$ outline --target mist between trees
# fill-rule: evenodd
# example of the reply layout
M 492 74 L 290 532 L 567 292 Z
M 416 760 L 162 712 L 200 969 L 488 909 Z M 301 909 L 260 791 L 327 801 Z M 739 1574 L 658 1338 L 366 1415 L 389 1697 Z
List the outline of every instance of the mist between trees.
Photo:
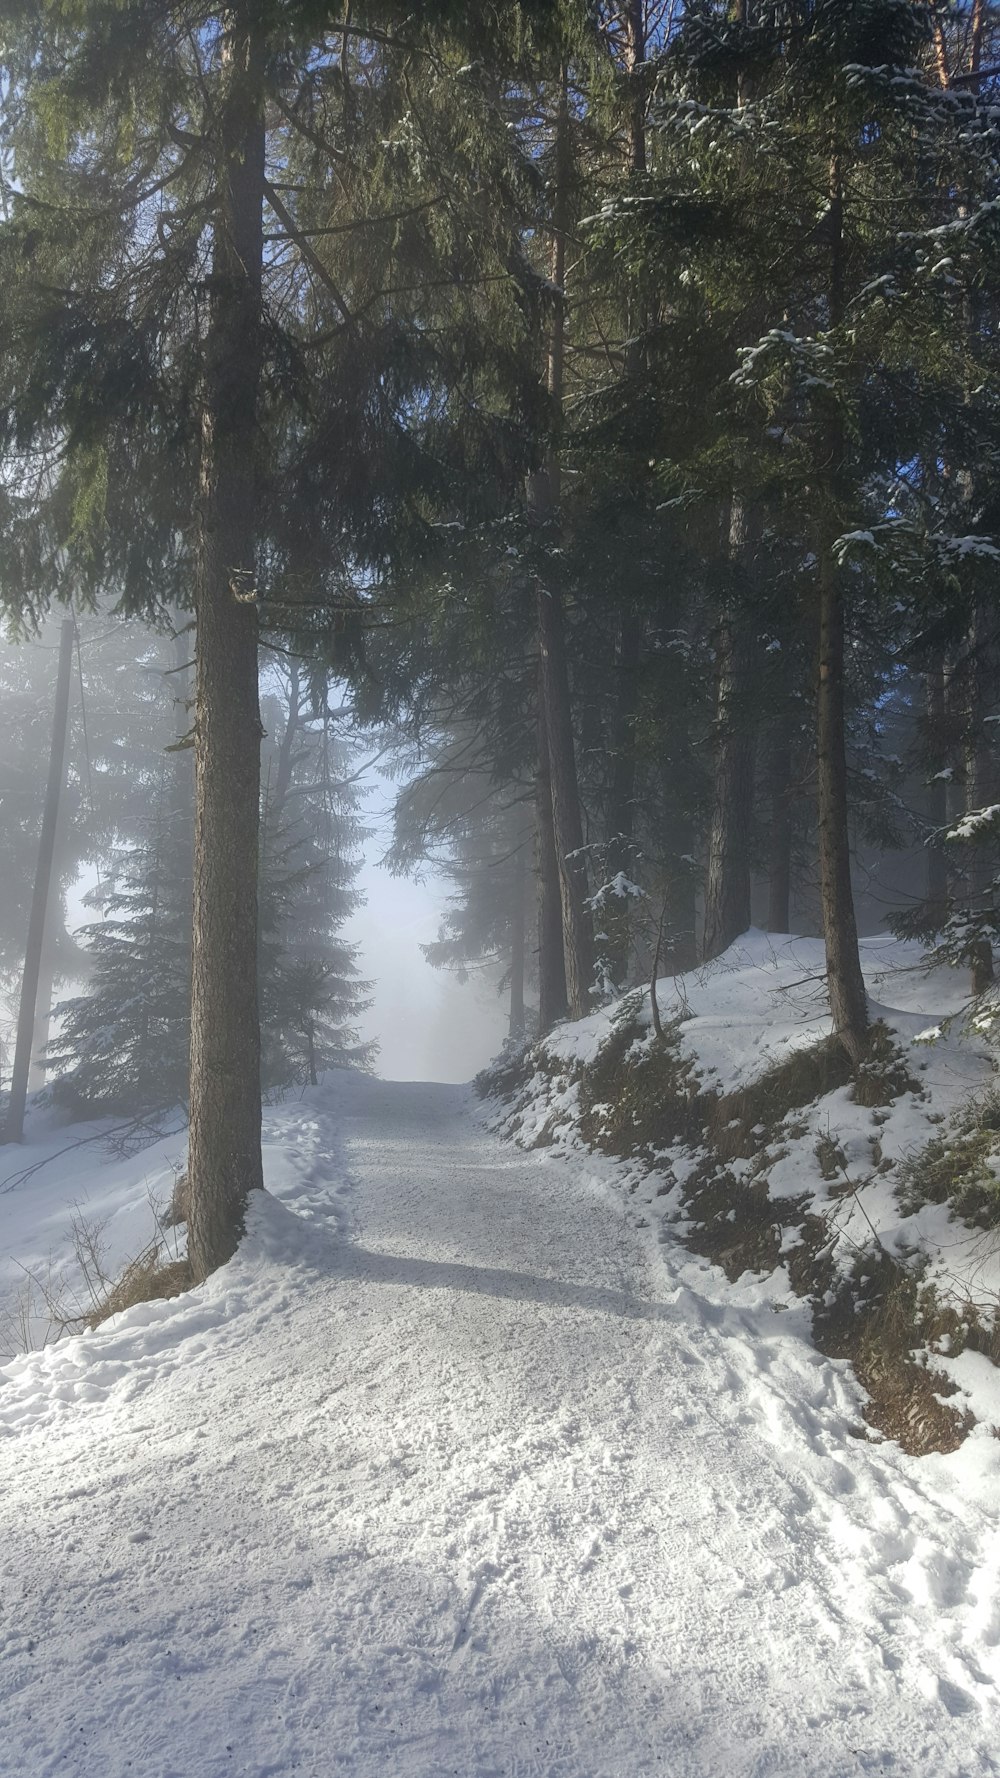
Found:
M 44 1056 L 53 1096 L 98 1110 L 188 1101 L 191 1263 L 200 1277 L 233 1252 L 249 1193 L 260 1185 L 260 1093 L 372 1055 L 355 1037 L 365 967 L 341 938 L 362 840 L 355 783 L 364 758 L 387 758 L 399 784 L 392 869 L 443 868 L 454 889 L 431 962 L 493 971 L 509 993 L 512 1035 L 586 1013 L 597 999 L 719 953 L 751 922 L 824 934 L 832 1024 L 854 1068 L 865 1066 L 870 1024 L 856 935 L 892 921 L 963 965 L 988 1017 L 995 939 L 998 493 L 997 314 L 1000 177 L 994 110 L 1000 35 L 995 7 L 892 0 L 625 0 L 620 4 L 309 7 L 293 4 L 82 6 L 73 16 L 37 0 L 10 8 L 3 35 L 0 586 L 11 641 L 4 655 L 2 962 L 11 991 L 21 977 L 56 690 L 51 615 L 69 606 L 88 731 L 71 755 L 54 847 L 56 885 L 96 869 L 95 925 L 73 948 L 52 895 L 44 945 L 29 966 L 43 1023 L 58 983 L 79 980 Z

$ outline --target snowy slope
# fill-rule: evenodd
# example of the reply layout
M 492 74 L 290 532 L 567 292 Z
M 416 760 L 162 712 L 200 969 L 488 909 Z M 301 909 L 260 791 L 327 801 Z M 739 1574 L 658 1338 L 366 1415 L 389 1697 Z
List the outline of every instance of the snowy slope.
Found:
M 942 967 L 927 971 L 921 946 L 884 937 L 863 940 L 861 950 L 872 1016 L 886 1024 L 916 1087 L 881 1107 L 857 1105 L 850 1085 L 837 1088 L 792 1111 L 753 1159 L 728 1161 L 733 1178 L 765 1182 L 779 1221 L 784 1201 L 808 1198 L 807 1210 L 829 1219 L 835 1257 L 846 1272 L 875 1234 L 888 1252 L 900 1256 L 921 1252 L 942 1301 L 974 1305 L 987 1322 L 1000 1310 L 1000 1235 L 954 1221 L 947 1205 L 925 1204 L 914 1214 L 903 1214 L 897 1193 L 901 1165 L 918 1155 L 963 1106 L 997 1085 L 997 1070 L 988 1042 L 968 1025 L 968 974 Z M 675 1020 L 678 1052 L 708 1090 L 730 1095 L 831 1034 L 821 941 L 750 931 L 709 966 L 657 983 L 658 1003 L 664 1026 Z M 576 1023 L 557 1026 L 540 1048 L 547 1063 L 496 1119 L 497 1127 L 527 1145 L 540 1138 L 572 1153 L 578 1150 L 579 1071 L 600 1057 L 622 1008 L 612 1005 Z M 654 1218 L 677 1218 L 679 1191 L 664 1194 L 664 1183 L 682 1188 L 706 1151 L 679 1143 L 658 1152 L 653 1177 L 634 1174 L 629 1183 Z M 953 1376 L 963 1389 L 970 1384 L 973 1412 L 1000 1427 L 994 1376 L 966 1363 Z M 655 1051 L 648 992 L 635 1014 L 637 1047 Z M 795 1230 L 787 1229 L 785 1252 L 796 1242 Z M 823 1165 L 822 1148 L 830 1150 L 833 1164 Z
M 655 1245 L 605 1162 L 521 1154 L 482 1131 L 461 1089 L 340 1078 L 268 1116 L 271 1183 L 235 1261 L 189 1297 L 130 1310 L 112 1328 L 6 1364 L 0 1384 L 1 1772 L 39 1778 L 203 1778 L 354 1773 L 372 1777 L 709 1778 L 825 1778 L 874 1771 L 938 1778 L 1000 1772 L 1000 1443 L 973 1437 L 955 1457 L 915 1460 L 855 1437 L 860 1397 L 847 1371 L 811 1348 L 803 1307 L 772 1283 L 735 1287 L 676 1247 Z

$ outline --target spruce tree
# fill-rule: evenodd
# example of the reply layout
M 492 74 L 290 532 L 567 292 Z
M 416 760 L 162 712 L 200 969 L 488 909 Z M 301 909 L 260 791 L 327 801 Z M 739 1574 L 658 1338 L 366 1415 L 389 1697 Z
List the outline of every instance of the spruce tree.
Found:
M 196 617 L 196 795 L 190 1104 L 191 1256 L 198 1277 L 232 1254 L 250 1192 L 260 1185 L 260 1044 L 256 981 L 260 721 L 256 653 L 261 624 L 343 650 L 343 617 L 362 602 L 356 587 L 426 535 L 421 485 L 445 497 L 449 456 L 479 444 L 465 412 L 462 434 L 440 424 L 442 381 L 463 381 L 462 301 L 441 330 L 429 320 L 496 249 L 481 173 L 483 140 L 464 133 L 469 114 L 484 113 L 473 68 L 464 109 L 446 101 L 471 41 L 514 40 L 515 11 L 438 6 L 404 22 L 390 3 L 343 21 L 310 7 L 237 4 L 222 13 L 132 0 L 112 15 L 94 6 L 68 17 L 49 0 L 23 0 L 8 23 L 5 150 L 13 155 L 17 182 L 0 242 L 4 288 L 2 344 L 8 366 L 1 441 L 28 463 L 5 499 L 3 588 L 8 607 L 36 610 L 72 583 L 85 599 L 100 585 L 136 611 L 179 598 Z M 414 106 L 409 90 L 416 35 L 431 103 Z M 455 194 L 469 195 L 486 231 L 483 251 Z M 432 193 L 424 179 L 439 167 L 458 176 Z M 420 140 L 429 118 L 436 140 Z

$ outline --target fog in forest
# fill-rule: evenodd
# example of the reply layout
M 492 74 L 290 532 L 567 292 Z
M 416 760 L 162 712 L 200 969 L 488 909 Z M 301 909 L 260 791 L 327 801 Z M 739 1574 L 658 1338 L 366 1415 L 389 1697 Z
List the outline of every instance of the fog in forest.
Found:
M 380 1042 L 377 1072 L 390 1079 L 427 1079 L 458 1082 L 468 1080 L 497 1052 L 507 1032 L 506 1001 L 497 991 L 498 969 L 475 969 L 464 981 L 427 963 L 420 947 L 436 940 L 447 887 L 437 875 L 420 882 L 391 876 L 381 863 L 388 841 L 391 785 L 376 777 L 366 783 L 365 822 L 372 830 L 358 882 L 366 900 L 351 921 L 349 932 L 360 946 L 363 971 L 374 983 L 374 1005 L 363 1015 L 363 1034 Z
M 170 910 L 165 880 L 170 858 L 186 852 L 190 837 L 166 818 L 179 780 L 181 823 L 190 818 L 190 747 L 177 742 L 190 737 L 189 644 L 93 613 L 82 618 L 74 632 L 69 676 L 66 743 L 35 1040 L 54 1041 L 65 1024 L 59 1017 L 45 1030 L 45 1007 L 99 996 L 101 967 L 116 964 L 112 957 L 95 964 L 95 949 L 109 933 L 134 946 L 130 992 L 152 993 L 155 965 L 142 972 L 143 934 L 167 923 Z M 263 660 L 261 676 L 265 767 L 262 800 L 262 871 L 269 844 L 286 847 L 281 902 L 332 872 L 346 894 L 325 910 L 326 934 L 349 951 L 358 986 L 352 1022 L 369 1068 L 388 1078 L 465 1082 L 495 1054 L 508 1030 L 505 1000 L 497 993 L 502 970 L 487 957 L 466 968 L 432 967 L 421 948 L 436 941 L 453 886 L 431 863 L 406 875 L 388 869 L 397 788 L 376 763 L 393 737 L 353 736 L 336 687 L 338 768 L 349 782 L 330 842 L 330 857 L 301 871 L 302 832 L 268 841 L 267 786 L 278 784 L 282 737 L 289 733 L 289 682 Z M 56 613 L 38 634 L 0 644 L 0 676 L 5 692 L 0 728 L 0 837 L 6 857 L 2 931 L 2 1013 L 0 1019 L 4 1077 L 9 1078 L 25 945 L 56 704 L 61 617 Z M 152 846 L 154 882 L 145 902 L 134 868 Z M 303 699 L 300 715 L 306 748 L 322 728 Z M 176 943 L 184 948 L 185 888 L 172 914 Z M 58 1059 L 49 1061 L 47 1085 L 61 1072 Z M 330 774 L 330 759 L 317 755 L 316 769 Z M 31 1085 L 42 1084 L 36 1055 Z M 279 747 L 268 768 L 268 745 Z

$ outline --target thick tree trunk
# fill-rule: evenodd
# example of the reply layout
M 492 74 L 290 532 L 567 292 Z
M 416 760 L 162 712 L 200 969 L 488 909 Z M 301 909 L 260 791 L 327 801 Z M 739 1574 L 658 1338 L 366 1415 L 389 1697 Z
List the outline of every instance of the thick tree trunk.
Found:
M 525 1028 L 525 953 L 526 949 L 525 918 L 525 865 L 523 844 L 518 846 L 514 860 L 513 904 L 511 911 L 511 952 L 510 975 L 509 1036 L 513 1039 L 523 1035 Z
M 189 1252 L 195 1277 L 201 1279 L 231 1256 L 240 1238 L 249 1194 L 262 1187 L 260 1041 L 257 995 L 257 885 L 261 725 L 259 712 L 255 564 L 257 413 L 262 347 L 261 302 L 264 139 L 261 72 L 253 37 L 243 14 L 226 14 L 226 37 L 217 128 L 218 186 L 209 317 L 201 466 L 199 555 L 196 580 L 196 793 L 192 986 Z
M 773 933 L 788 933 L 790 928 L 791 876 L 793 828 L 791 791 L 792 757 L 789 717 L 784 712 L 776 719 L 771 737 L 768 760 L 768 797 L 770 813 L 770 827 L 768 869 L 768 930 Z
M 70 682 L 75 624 L 71 617 L 62 623 L 50 758 L 22 978 L 11 1087 L 3 1141 L 19 1143 L 22 1139 L 46 919 L 51 897 L 51 884 L 59 806 L 64 780 Z
M 558 861 L 553 821 L 547 728 L 540 689 L 538 729 L 538 769 L 536 781 L 536 861 L 538 928 L 539 1030 L 542 1036 L 567 1014 L 567 1001 L 561 901 Z

